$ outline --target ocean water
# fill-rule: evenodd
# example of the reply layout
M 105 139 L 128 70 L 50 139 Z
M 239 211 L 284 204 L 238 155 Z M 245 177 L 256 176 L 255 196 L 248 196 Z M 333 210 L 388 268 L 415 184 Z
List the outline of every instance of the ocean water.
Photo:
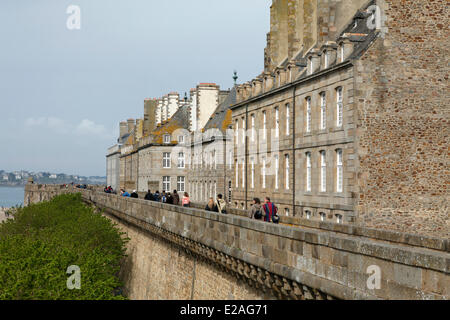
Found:
M 23 205 L 24 197 L 24 188 L 22 187 L 0 187 L 0 207 L 8 207 L 6 208 L 12 207 L 16 205 Z

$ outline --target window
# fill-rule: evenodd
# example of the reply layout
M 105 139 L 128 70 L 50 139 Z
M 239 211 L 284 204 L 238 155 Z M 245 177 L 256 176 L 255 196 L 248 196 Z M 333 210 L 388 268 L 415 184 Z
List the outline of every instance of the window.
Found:
M 165 144 L 170 144 L 171 142 L 171 136 L 167 134 L 162 138 L 165 140 L 163 140 Z
M 326 128 L 326 120 L 327 122 L 326 115 L 326 95 L 325 93 L 321 93 L 321 122 L 320 126 L 321 130 L 325 130 Z
M 336 122 L 337 127 L 342 127 L 343 123 L 343 91 L 341 87 L 337 89 L 337 103 L 336 116 L 337 124 Z
M 306 173 L 306 190 L 307 192 L 311 192 L 311 186 L 312 178 L 311 180 L 312 168 L 311 153 L 307 153 L 306 158 L 307 158 Z
M 306 132 L 311 132 L 311 98 L 309 97 L 307 98 L 306 99 Z
M 236 181 L 236 188 L 240 187 L 239 186 L 239 164 L 237 160 L 235 162 L 236 179 L 235 177 Z
M 183 152 L 180 152 L 178 155 L 178 168 L 185 168 L 185 156 Z
M 321 151 L 320 153 L 321 169 L 321 178 L 320 180 L 321 192 L 326 192 L 326 182 L 327 184 L 326 175 L 326 168 L 327 170 L 326 163 L 326 153 L 325 151 Z
M 343 152 L 340 148 L 338 151 L 337 149 L 337 161 L 336 180 L 337 184 L 336 185 L 336 190 L 338 193 L 342 193 L 343 191 Z
M 289 208 L 285 208 L 285 216 L 289 216 L 290 212 Z
M 181 143 L 179 144 L 184 143 L 184 136 L 182 135 L 178 137 L 178 142 Z
M 177 191 L 180 192 L 184 192 L 185 190 L 185 177 L 177 177 Z
M 285 155 L 285 182 L 286 190 L 288 190 L 290 189 L 289 180 L 290 178 L 289 173 L 290 175 L 289 155 Z
M 212 195 L 212 183 L 210 180 L 209 185 L 209 196 L 211 199 Z
M 308 60 L 308 64 L 307 62 L 308 66 L 308 73 L 310 76 L 313 72 L 312 61 L 312 57 L 309 57 Z
M 171 187 L 170 182 L 171 184 L 170 177 L 168 176 L 164 176 L 163 179 L 163 191 L 170 191 L 171 189 Z
M 275 137 L 278 138 L 279 136 L 279 109 L 277 106 L 275 109 Z
M 251 116 L 251 129 L 252 127 L 251 138 L 252 142 L 256 141 L 255 140 L 255 116 L 253 113 Z
M 326 50 L 324 53 L 324 67 L 325 69 L 328 68 L 329 64 L 328 54 Z
M 195 187 L 195 197 L 193 197 L 197 200 L 195 201 L 198 201 L 198 182 L 195 182 L 194 186 L 195 185 L 194 189 Z
M 245 145 L 246 138 L 245 140 L 246 136 L 246 127 L 245 118 L 242 118 L 242 122 L 243 132 L 242 141 Z
M 279 187 L 278 181 L 279 179 L 279 158 L 277 154 L 275 157 L 275 189 L 278 189 Z
M 289 135 L 290 133 L 290 105 L 288 104 L 286 104 L 286 135 Z
M 266 140 L 267 138 L 266 122 L 267 123 L 266 111 L 263 111 L 263 139 Z
M 340 49 L 340 56 L 341 62 L 344 62 L 345 58 L 344 54 L 345 54 L 344 50 L 344 46 L 345 45 L 341 44 Z
M 307 219 L 311 219 L 311 218 L 312 214 L 311 216 L 311 211 L 306 211 L 306 217 Z
M 236 145 L 238 145 L 239 141 L 239 122 L 240 121 L 236 120 L 236 126 L 235 130 L 236 140 Z
M 262 188 L 265 189 L 266 187 L 266 160 L 267 159 L 263 158 L 262 171 Z
M 171 168 L 170 153 L 166 153 L 168 152 L 164 153 L 163 154 L 163 168 Z
M 200 193 L 199 198 L 201 202 L 203 199 L 203 183 L 200 182 Z
M 255 170 L 254 172 L 255 168 L 254 160 L 252 157 L 251 162 L 251 188 L 254 189 L 254 182 Z
M 320 213 L 321 221 L 326 221 L 326 214 L 322 212 Z
M 242 188 L 245 188 L 245 163 L 243 159 L 242 164 Z
M 342 224 L 343 222 L 343 216 L 339 214 L 336 215 L 337 222 L 338 224 Z

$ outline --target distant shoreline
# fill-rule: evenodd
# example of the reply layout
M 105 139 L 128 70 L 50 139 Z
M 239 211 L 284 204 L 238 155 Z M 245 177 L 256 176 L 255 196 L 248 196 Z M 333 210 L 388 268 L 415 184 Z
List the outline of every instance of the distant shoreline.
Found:
M 4 185 L 0 185 L 0 188 L 23 188 L 26 186 L 24 185 L 18 185 L 12 186 Z

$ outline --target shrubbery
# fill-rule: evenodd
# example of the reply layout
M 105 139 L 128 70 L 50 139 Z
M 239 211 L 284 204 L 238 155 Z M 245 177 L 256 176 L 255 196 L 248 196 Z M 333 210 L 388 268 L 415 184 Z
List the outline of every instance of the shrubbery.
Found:
M 15 219 L 0 224 L 0 299 L 24 299 L 64 300 L 124 299 L 124 297 L 115 295 L 114 290 L 122 286 L 118 276 L 120 262 L 125 254 L 125 245 L 127 241 L 111 221 L 99 214 L 82 202 L 80 193 L 55 197 L 52 201 L 17 209 L 14 215 Z M 68 290 L 67 281 L 70 275 L 66 273 L 68 267 L 73 265 L 79 266 L 81 270 L 81 290 Z

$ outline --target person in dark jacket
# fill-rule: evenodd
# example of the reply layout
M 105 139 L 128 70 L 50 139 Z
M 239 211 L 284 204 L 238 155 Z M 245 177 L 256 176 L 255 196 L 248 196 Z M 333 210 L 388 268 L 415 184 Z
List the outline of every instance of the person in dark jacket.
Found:
M 153 195 L 153 199 L 154 199 L 153 201 L 159 202 L 160 200 L 160 195 L 159 191 L 155 191 L 157 192 Z
M 178 192 L 177 194 L 177 190 L 174 190 L 173 195 L 173 205 L 179 205 L 180 203 L 180 198 Z
M 150 201 L 154 201 L 154 198 L 152 192 L 151 194 L 151 190 L 148 190 L 147 194 L 146 194 L 144 199 Z
M 174 201 L 173 197 L 170 192 L 167 194 L 166 204 L 167 202 L 167 204 L 171 204 L 172 205 L 173 203 L 173 199 Z
M 133 191 L 130 196 L 132 198 L 139 198 L 138 194 L 136 190 L 133 190 Z

